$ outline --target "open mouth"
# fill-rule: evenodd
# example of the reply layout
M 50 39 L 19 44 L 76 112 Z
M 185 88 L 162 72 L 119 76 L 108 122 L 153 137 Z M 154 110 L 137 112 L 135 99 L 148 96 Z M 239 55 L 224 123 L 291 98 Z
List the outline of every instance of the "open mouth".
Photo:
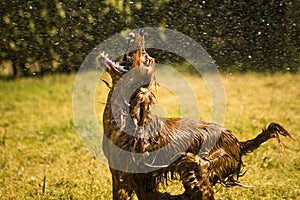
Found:
M 107 71 L 110 71 L 116 74 L 121 75 L 122 75 L 128 72 L 128 71 L 132 68 L 128 66 L 130 65 L 130 66 L 132 65 L 131 61 L 127 61 L 130 63 L 126 63 L 125 61 L 125 65 L 121 65 L 117 62 L 113 61 L 108 58 L 108 55 L 105 55 L 104 52 L 100 54 L 98 58 L 98 62 L 104 66 L 105 66 Z M 143 63 L 146 68 L 147 66 L 147 68 L 151 66 L 151 59 L 147 56 L 145 56 L 145 59 Z M 122 63 L 124 64 L 123 61 Z
M 125 73 L 129 71 L 123 67 L 125 66 L 120 65 L 118 62 L 115 62 L 111 60 L 107 57 L 108 56 L 103 53 L 105 52 L 101 53 L 98 59 L 99 62 L 105 64 L 107 69 L 109 69 L 116 73 L 120 74 L 124 74 Z

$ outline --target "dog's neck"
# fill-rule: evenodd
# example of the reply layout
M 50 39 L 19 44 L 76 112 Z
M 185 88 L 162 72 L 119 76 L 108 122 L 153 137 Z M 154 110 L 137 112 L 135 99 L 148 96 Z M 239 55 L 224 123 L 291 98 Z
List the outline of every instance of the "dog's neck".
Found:
M 126 85 L 122 85 L 121 87 L 115 86 L 117 87 L 112 87 L 107 100 L 107 104 L 108 110 L 111 114 L 110 116 L 116 121 L 120 129 L 126 128 L 135 129 L 139 127 L 145 126 L 149 125 L 149 118 L 151 113 L 150 110 L 150 106 L 154 104 L 155 100 L 155 96 L 149 87 L 140 87 L 136 89 L 129 97 L 127 92 L 131 90 L 130 85 L 126 90 Z
M 154 99 L 155 97 L 151 90 L 152 89 L 141 87 L 136 92 L 132 97 L 129 104 L 130 115 L 135 125 L 136 126 L 140 126 L 149 125 L 150 107 L 154 102 Z

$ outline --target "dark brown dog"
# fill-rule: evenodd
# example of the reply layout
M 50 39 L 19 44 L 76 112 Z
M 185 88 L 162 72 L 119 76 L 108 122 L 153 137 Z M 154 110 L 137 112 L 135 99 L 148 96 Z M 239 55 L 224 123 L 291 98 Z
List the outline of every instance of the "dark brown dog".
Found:
M 150 107 L 154 102 L 154 95 L 151 90 L 151 85 L 155 84 L 155 60 L 146 53 L 144 46 L 144 34 L 142 30 L 134 30 L 129 35 L 128 48 L 120 65 L 113 62 L 102 53 L 99 57 L 99 62 L 112 77 L 112 87 L 109 93 L 103 118 L 104 132 L 103 149 L 109 163 L 113 181 L 113 199 L 131 199 L 133 191 L 140 200 L 165 199 L 214 199 L 214 193 L 212 188 L 217 182 L 229 186 L 238 185 L 238 179 L 241 174 L 242 156 L 256 149 L 264 142 L 272 138 L 277 138 L 280 143 L 279 135 L 292 137 L 280 124 L 272 123 L 258 135 L 255 139 L 241 142 L 228 130 L 214 123 L 208 123 L 196 120 L 176 118 L 162 118 L 150 112 Z M 158 192 L 158 184 L 165 182 L 169 175 L 172 179 L 175 172 L 179 175 L 185 189 L 183 194 L 175 196 Z

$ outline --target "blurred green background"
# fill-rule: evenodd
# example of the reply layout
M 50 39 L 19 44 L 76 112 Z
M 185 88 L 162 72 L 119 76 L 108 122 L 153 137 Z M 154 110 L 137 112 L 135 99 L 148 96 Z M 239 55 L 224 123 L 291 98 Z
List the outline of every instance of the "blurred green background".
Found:
M 107 166 L 94 158 L 87 150 L 78 136 L 72 113 L 72 96 L 75 73 L 89 52 L 104 40 L 123 30 L 144 27 L 165 27 L 181 32 L 191 37 L 204 47 L 216 62 L 222 75 L 227 98 L 225 127 L 231 130 L 241 140 L 253 138 L 270 122 L 278 122 L 291 132 L 295 140 L 284 139 L 286 146 L 285 151 L 281 152 L 276 140 L 269 141 L 252 154 L 244 158 L 245 168 L 249 170 L 241 180 L 243 184 L 252 186 L 252 188 L 235 187 L 231 189 L 215 186 L 216 199 L 287 199 L 292 200 L 300 198 L 300 137 L 299 133 L 300 107 L 299 73 L 300 69 L 300 28 L 300 0 L 244 0 L 206 1 L 174 0 L 125 1 L 111 0 L 102 1 L 90 0 L 50 0 L 0 0 L 0 7 L 0 187 L 0 199 L 102 199 L 111 199 L 111 176 Z M 197 97 L 198 106 L 201 112 L 201 120 L 210 121 L 211 111 L 210 95 L 204 80 L 198 76 L 194 76 L 192 68 L 181 58 L 167 52 L 149 48 L 149 53 L 158 62 L 167 64 L 182 72 L 191 85 Z M 177 101 L 173 102 L 170 94 L 158 86 L 155 92 L 160 106 L 165 109 L 166 117 L 180 117 Z M 95 97 L 96 112 L 101 128 L 103 110 L 109 89 L 100 80 Z M 182 193 L 182 184 L 171 182 L 170 186 L 160 189 L 173 193 Z M 171 74 L 161 74 L 174 85 L 178 83 Z M 13 81 L 2 80 L 1 77 L 17 78 Z M 158 68 L 157 73 L 162 73 Z
M 56 72 L 68 72 L 77 71 L 87 54 L 97 45 L 114 34 L 126 29 L 145 27 L 163 27 L 173 29 L 188 35 L 201 44 L 208 52 L 220 67 L 220 71 L 282 71 L 299 72 L 299 64 L 300 30 L 299 26 L 300 16 L 300 1 L 296 0 L 230 0 L 222 1 L 214 0 L 206 1 L 174 0 L 127 1 L 111 0 L 100 1 L 92 0 L 32 0 L 28 1 L 16 0 L 1 0 L 0 5 L 0 38 L 0 64 L 0 74 L 14 76 L 35 75 Z M 177 64 L 181 59 L 164 52 L 157 53 L 153 52 L 155 58 L 162 62 L 175 60 Z

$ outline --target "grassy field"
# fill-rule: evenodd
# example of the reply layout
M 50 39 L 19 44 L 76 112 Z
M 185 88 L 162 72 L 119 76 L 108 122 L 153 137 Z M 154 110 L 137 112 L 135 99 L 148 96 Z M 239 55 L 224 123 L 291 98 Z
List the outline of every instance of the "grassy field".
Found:
M 21 78 L 15 81 L 0 81 L 0 199 L 111 199 L 111 180 L 110 173 L 106 165 L 93 158 L 83 145 L 77 133 L 72 117 L 72 89 L 75 75 L 57 75 L 40 78 Z M 266 143 L 258 150 L 244 158 L 245 167 L 248 171 L 245 176 L 240 179 L 243 184 L 251 186 L 251 188 L 236 187 L 232 188 L 215 187 L 216 199 L 300 199 L 300 142 L 300 92 L 299 87 L 300 75 L 282 74 L 248 74 L 224 74 L 223 79 L 227 97 L 225 126 L 233 131 L 238 138 L 242 140 L 253 138 L 257 134 L 270 122 L 278 122 L 291 132 L 296 140 L 283 139 L 288 148 L 282 154 L 277 142 L 273 140 Z M 211 112 L 210 97 L 204 83 L 199 77 L 186 76 L 196 95 L 202 119 L 209 122 Z M 168 116 L 175 116 L 179 115 L 178 101 L 171 92 L 159 86 L 156 91 L 159 104 L 156 108 L 158 112 Z M 101 114 L 108 90 L 103 83 L 99 83 L 96 104 L 99 121 L 101 121 Z M 181 191 L 181 185 L 175 181 L 174 184 L 161 190 L 176 192 Z M 164 75 L 165 79 L 173 80 L 170 83 L 177 84 L 170 76 Z

